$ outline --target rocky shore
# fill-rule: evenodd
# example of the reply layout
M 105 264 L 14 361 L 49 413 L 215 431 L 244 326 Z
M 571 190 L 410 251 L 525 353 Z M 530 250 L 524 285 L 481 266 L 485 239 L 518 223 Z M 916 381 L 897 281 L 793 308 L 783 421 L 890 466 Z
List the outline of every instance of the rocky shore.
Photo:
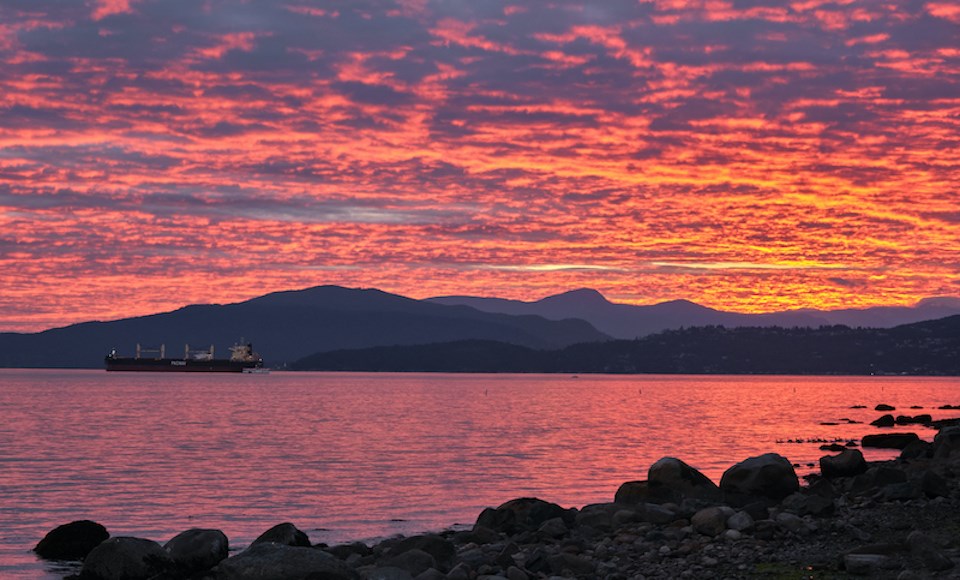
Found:
M 844 578 L 852 575 L 903 579 L 960 577 L 960 426 L 942 425 L 932 444 L 915 437 L 898 437 L 889 444 L 903 447 L 897 460 L 867 463 L 859 450 L 850 448 L 820 459 L 820 473 L 807 477 L 809 485 L 801 486 L 792 464 L 774 453 L 746 459 L 727 470 L 718 485 L 679 459 L 666 457 L 651 465 L 646 480 L 623 483 L 611 502 L 569 509 L 534 498 L 518 498 L 480 513 L 472 530 L 387 539 L 372 547 L 361 543 L 332 546 L 312 545 L 308 536 L 288 522 L 267 530 L 246 549 L 230 556 L 228 537 L 214 529 L 190 529 L 162 544 L 142 538 L 111 537 L 102 525 L 90 521 L 72 522 L 51 531 L 34 549 L 39 557 L 52 560 L 83 560 L 81 572 L 71 578 L 107 580 L 155 579 L 320 580 L 466 580 L 704 578 Z

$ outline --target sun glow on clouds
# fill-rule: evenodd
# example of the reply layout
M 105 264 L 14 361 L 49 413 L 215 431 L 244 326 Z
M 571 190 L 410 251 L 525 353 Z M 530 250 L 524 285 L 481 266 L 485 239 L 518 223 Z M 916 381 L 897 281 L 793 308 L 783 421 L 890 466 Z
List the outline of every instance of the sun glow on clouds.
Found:
M 35 330 L 82 320 L 148 313 L 196 302 L 229 302 L 276 290 L 330 283 L 383 289 L 416 297 L 472 293 L 530 300 L 576 287 L 593 287 L 619 301 L 643 303 L 679 298 L 739 311 L 913 303 L 924 296 L 960 294 L 960 15 L 952 2 L 880 3 L 853 0 L 645 2 L 519 4 L 395 2 L 365 5 L 299 0 L 283 3 L 101 0 L 90 2 L 6 2 L 0 38 L 0 330 Z

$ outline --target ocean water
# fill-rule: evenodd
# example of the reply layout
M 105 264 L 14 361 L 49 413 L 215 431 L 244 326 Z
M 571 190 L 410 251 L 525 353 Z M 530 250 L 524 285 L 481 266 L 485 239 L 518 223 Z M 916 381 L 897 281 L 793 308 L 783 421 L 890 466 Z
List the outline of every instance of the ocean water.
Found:
M 960 378 L 388 374 L 275 372 L 268 375 L 113 373 L 75 370 L 0 370 L 0 578 L 57 578 L 70 570 L 38 561 L 29 550 L 53 527 L 82 518 L 103 523 L 113 535 L 133 535 L 163 542 L 192 526 L 223 529 L 234 548 L 242 548 L 271 525 L 290 520 L 316 542 L 334 543 L 470 525 L 482 509 L 520 496 L 534 496 L 570 507 L 611 500 L 621 482 L 645 478 L 649 465 L 665 455 L 681 458 L 718 482 L 724 470 L 749 456 L 777 451 L 799 465 L 798 473 L 814 471 L 821 442 L 855 439 L 878 430 L 866 424 L 882 414 L 872 409 L 878 402 L 897 406 L 896 414 L 930 413 L 936 418 L 960 416 L 960 411 L 936 410 L 942 404 L 960 404 Z M 892 452 L 864 450 L 868 460 L 892 457 Z M 921 427 L 901 428 L 931 439 L 934 432 Z

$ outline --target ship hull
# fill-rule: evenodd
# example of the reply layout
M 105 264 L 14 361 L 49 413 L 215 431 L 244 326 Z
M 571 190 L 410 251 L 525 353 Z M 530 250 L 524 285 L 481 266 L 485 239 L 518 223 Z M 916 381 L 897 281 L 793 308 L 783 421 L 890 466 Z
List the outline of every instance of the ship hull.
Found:
M 144 372 L 229 372 L 240 373 L 247 369 L 261 368 L 261 363 L 257 361 L 236 361 L 224 359 L 204 360 L 162 359 L 124 358 L 107 356 L 105 360 L 106 371 Z

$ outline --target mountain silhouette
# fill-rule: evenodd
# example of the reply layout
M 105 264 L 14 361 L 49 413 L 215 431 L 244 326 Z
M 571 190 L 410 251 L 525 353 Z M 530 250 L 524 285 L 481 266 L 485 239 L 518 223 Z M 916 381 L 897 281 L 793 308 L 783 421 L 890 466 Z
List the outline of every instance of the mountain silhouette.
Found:
M 351 289 L 334 286 L 321 286 L 302 290 L 278 292 L 238 303 L 221 305 L 192 305 L 170 312 L 106 322 L 88 322 L 31 334 L 0 333 L 0 367 L 45 367 L 90 368 L 102 366 L 104 356 L 115 347 L 120 355 L 132 355 L 138 342 L 146 346 L 166 345 L 167 356 L 179 356 L 187 342 L 194 348 L 207 348 L 213 343 L 217 357 L 227 357 L 229 346 L 242 338 L 251 341 L 268 366 L 278 366 L 318 351 L 386 345 L 404 345 L 472 339 L 492 340 L 536 348 L 552 348 L 609 338 L 582 320 L 550 320 L 534 315 L 514 316 L 480 311 L 467 306 L 452 306 L 420 301 L 372 289 Z
M 839 324 L 854 327 L 885 328 L 960 314 L 960 298 L 945 297 L 924 299 L 911 307 L 878 307 L 829 311 L 806 309 L 757 314 L 749 314 L 720 311 L 685 300 L 674 300 L 651 305 L 632 305 L 609 302 L 599 291 L 591 289 L 578 289 L 530 302 L 493 298 L 466 296 L 449 296 L 430 298 L 430 302 L 449 305 L 466 305 L 486 312 L 516 315 L 537 315 L 553 320 L 576 318 L 585 320 L 602 332 L 619 339 L 629 339 L 645 336 L 667 330 L 698 326 L 757 327 L 814 327 Z

